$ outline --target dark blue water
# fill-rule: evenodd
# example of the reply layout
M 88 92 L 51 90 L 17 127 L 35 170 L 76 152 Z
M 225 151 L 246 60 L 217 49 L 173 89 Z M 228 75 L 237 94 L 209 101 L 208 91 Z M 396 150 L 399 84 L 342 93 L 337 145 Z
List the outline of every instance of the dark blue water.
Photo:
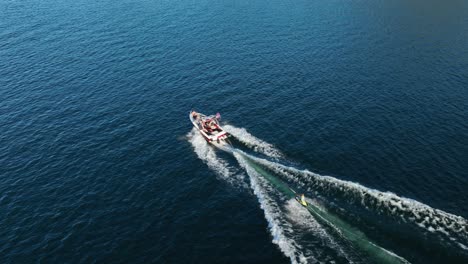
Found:
M 251 177 L 232 155 L 209 147 L 192 132 L 187 113 L 193 107 L 207 114 L 221 112 L 223 121 L 273 145 L 284 155 L 276 162 L 311 171 L 417 201 L 427 207 L 441 210 L 440 215 L 459 216 L 454 232 L 443 230 L 438 213 L 412 215 L 415 209 L 410 206 L 407 215 L 391 215 L 378 203 L 364 206 L 355 200 L 365 199 L 343 187 L 325 190 L 298 177 L 296 181 L 277 175 L 292 186 L 319 198 L 323 206 L 363 232 L 375 243 L 414 263 L 468 263 L 468 253 L 468 121 L 468 5 L 467 1 L 341 0 L 299 0 L 177 1 L 3 0 L 0 5 L 0 259 L 3 263 L 289 263 L 302 253 L 304 261 L 367 262 L 366 255 L 334 231 L 301 214 L 273 186 L 260 182 L 254 186 Z M 284 237 L 272 231 L 272 219 L 281 219 L 276 226 Z M 239 140 L 238 144 L 265 158 L 247 143 Z M 292 251 L 285 250 L 280 241 L 286 241 Z M 259 201 L 259 191 L 266 196 Z

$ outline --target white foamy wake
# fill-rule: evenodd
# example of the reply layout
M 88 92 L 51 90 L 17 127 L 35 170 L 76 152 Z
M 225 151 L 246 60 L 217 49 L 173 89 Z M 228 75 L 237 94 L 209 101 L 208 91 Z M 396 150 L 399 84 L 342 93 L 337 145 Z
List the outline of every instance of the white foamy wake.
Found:
M 309 260 L 301 253 L 299 245 L 292 239 L 287 237 L 286 233 L 291 231 L 291 227 L 289 223 L 285 221 L 284 216 L 273 199 L 268 195 L 266 190 L 262 187 L 262 181 L 266 181 L 260 177 L 255 170 L 250 167 L 240 154 L 233 152 L 234 155 L 237 159 L 239 163 L 247 172 L 250 177 L 251 186 L 260 203 L 260 206 L 264 212 L 265 217 L 268 222 L 271 235 L 274 237 L 272 242 L 278 246 L 285 256 L 289 257 L 292 263 L 299 263 L 318 262 L 315 260 Z
M 290 199 L 287 203 L 285 207 L 288 218 L 292 220 L 296 224 L 304 228 L 320 238 L 326 245 L 328 247 L 335 249 L 337 253 L 347 259 L 348 263 L 352 263 L 350 258 L 342 249 L 331 236 L 327 233 L 323 227 L 307 210 L 294 199 Z M 306 200 L 310 205 L 314 202 L 306 198 Z
M 208 165 L 208 167 L 214 171 L 221 179 L 226 181 L 235 186 L 243 187 L 247 188 L 248 187 L 244 180 L 244 174 L 240 173 L 233 167 L 229 166 L 228 162 L 218 157 L 217 157 L 215 149 L 208 144 L 194 127 L 187 135 L 188 140 L 192 145 L 197 156 Z
M 294 199 L 290 199 L 286 204 L 285 208 L 286 208 L 288 216 L 297 224 L 303 227 L 311 230 L 315 233 L 319 233 L 324 236 L 328 235 L 323 229 L 321 226 L 309 212 Z
M 222 128 L 243 143 L 248 147 L 252 148 L 255 151 L 266 155 L 273 158 L 280 158 L 284 155 L 271 144 L 264 141 L 256 137 L 249 133 L 246 129 L 242 128 L 238 128 L 231 125 L 226 125 Z
M 434 208 L 412 199 L 400 197 L 393 193 L 380 191 L 368 188 L 357 183 L 341 180 L 328 176 L 324 176 L 305 170 L 301 170 L 264 159 L 259 158 L 243 153 L 251 159 L 260 164 L 296 183 L 309 191 L 318 191 L 343 197 L 349 202 L 360 204 L 369 210 L 375 210 L 380 214 L 384 214 L 399 217 L 402 221 L 436 234 L 444 240 L 459 246 L 463 249 L 466 249 L 468 241 L 468 221 L 462 217 L 451 214 Z

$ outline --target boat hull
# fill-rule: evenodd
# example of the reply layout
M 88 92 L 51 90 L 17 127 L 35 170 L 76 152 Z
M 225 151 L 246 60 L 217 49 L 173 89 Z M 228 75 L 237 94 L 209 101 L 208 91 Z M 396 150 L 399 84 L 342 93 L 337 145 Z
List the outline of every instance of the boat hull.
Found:
M 201 119 L 207 118 L 205 115 L 191 111 L 189 115 L 190 120 L 193 125 L 204 138 L 207 142 L 212 144 L 216 146 L 223 146 L 227 144 L 227 139 L 229 135 L 229 134 L 222 129 L 219 125 L 220 124 L 216 124 L 217 128 L 217 132 L 213 133 L 208 132 L 205 128 L 204 129 L 201 123 L 200 124 Z

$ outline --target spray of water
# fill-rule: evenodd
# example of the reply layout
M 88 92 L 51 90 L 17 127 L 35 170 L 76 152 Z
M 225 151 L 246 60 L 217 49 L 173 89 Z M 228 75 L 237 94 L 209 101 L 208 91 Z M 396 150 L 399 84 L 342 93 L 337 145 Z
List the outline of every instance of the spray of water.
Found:
M 233 150 L 233 154 L 249 176 L 252 189 L 258 198 L 262 209 L 269 224 L 270 231 L 273 237 L 273 243 L 277 244 L 283 253 L 290 258 L 293 263 L 316 262 L 294 239 L 291 227 L 291 223 L 285 220 L 285 216 L 295 224 L 309 228 L 316 234 L 325 239 L 329 239 L 330 245 L 335 245 L 337 251 L 343 252 L 314 218 L 319 218 L 332 225 L 336 224 L 337 230 L 344 228 L 350 239 L 363 244 L 362 233 L 355 231 L 345 223 L 324 211 L 311 207 L 310 213 L 315 216 L 296 215 L 301 211 L 293 207 L 298 205 L 293 199 L 286 203 L 286 212 L 282 211 L 279 205 L 271 198 L 270 191 L 264 178 L 247 160 L 253 161 L 303 188 L 305 190 L 336 195 L 352 203 L 357 203 L 374 212 L 396 216 L 406 222 L 433 233 L 439 233 L 466 251 L 468 238 L 467 231 L 467 221 L 462 218 L 431 207 L 411 199 L 403 198 L 388 192 L 382 192 L 368 188 L 356 183 L 340 180 L 333 177 L 319 175 L 306 170 L 301 170 L 275 162 L 250 155 L 239 150 Z M 234 184 L 244 183 L 243 176 L 239 174 L 224 160 L 217 157 L 215 152 L 196 131 L 192 130 L 188 136 L 198 156 L 202 160 L 222 178 Z M 253 136 L 244 129 L 227 125 L 225 129 L 248 147 L 257 152 L 261 153 L 278 161 L 284 155 L 272 145 Z M 371 250 L 377 249 L 379 255 L 383 254 L 383 258 L 403 262 L 407 262 L 391 252 L 381 248 L 369 241 L 364 241 L 364 246 Z M 278 190 L 289 191 L 280 185 L 274 187 Z
M 249 133 L 246 129 L 242 128 L 238 128 L 231 125 L 227 125 L 222 127 L 230 134 L 246 145 L 246 146 L 251 148 L 255 151 L 266 155 L 273 158 L 282 158 L 283 154 L 271 144 L 264 141 L 256 137 Z
M 333 248 L 337 254 L 345 258 L 347 263 L 353 263 L 352 259 L 346 253 L 343 249 L 328 232 L 326 232 L 323 226 L 312 216 L 308 210 L 301 205 L 294 199 L 290 199 L 286 202 L 285 211 L 286 216 L 293 224 L 303 228 L 308 232 L 313 233 L 316 237 L 320 238 L 322 245 L 328 248 Z M 307 199 L 309 204 L 313 204 L 311 200 Z M 317 254 L 321 252 L 313 252 Z
M 393 193 L 387 192 L 383 192 L 363 186 L 357 183 L 337 179 L 333 177 L 320 175 L 306 170 L 299 170 L 293 167 L 287 166 L 274 162 L 249 155 L 244 153 L 250 158 L 292 181 L 309 191 L 315 191 L 333 195 L 337 195 L 349 202 L 359 204 L 368 210 L 381 214 L 392 216 L 398 218 L 403 222 L 411 224 L 418 228 L 437 235 L 443 240 L 456 245 L 464 250 L 468 250 L 468 221 L 462 217 L 451 214 L 434 208 L 412 199 L 401 197 Z M 234 134 L 242 142 L 256 151 L 263 149 L 264 146 L 268 146 L 268 151 L 260 151 L 264 154 L 273 158 L 282 157 L 275 154 L 281 152 L 268 143 L 260 140 L 252 136 L 244 129 L 230 126 L 231 130 L 237 132 Z
M 461 248 L 465 248 L 468 240 L 468 223 L 466 219 L 429 206 L 414 200 L 397 196 L 398 195 L 388 192 L 383 192 L 373 189 L 368 188 L 357 183 L 341 180 L 328 176 L 324 176 L 305 170 L 301 170 L 249 155 L 256 162 L 264 166 L 294 182 L 308 191 L 315 191 L 341 197 L 350 203 L 356 203 L 361 205 L 367 209 L 382 214 L 396 217 L 407 223 L 411 224 L 428 232 L 435 233 L 446 241 L 453 243 Z
M 273 238 L 272 242 L 278 246 L 285 256 L 289 257 L 292 263 L 299 263 L 318 262 L 314 259 L 307 259 L 301 251 L 300 246 L 292 239 L 288 237 L 286 233 L 291 233 L 291 224 L 284 220 L 284 215 L 279 208 L 275 201 L 268 195 L 267 186 L 264 181 L 256 171 L 252 169 L 240 154 L 234 152 L 234 155 L 240 164 L 247 172 L 250 177 L 251 187 L 258 199 L 261 207 L 264 212 L 265 217 L 268 222 L 270 232 Z
M 244 174 L 237 171 L 237 169 L 229 165 L 227 161 L 221 158 L 216 155 L 215 149 L 209 146 L 205 140 L 194 127 L 187 135 L 188 140 L 191 144 L 195 152 L 200 159 L 207 164 L 207 166 L 217 174 L 219 178 L 230 183 L 232 185 L 246 188 L 248 187 L 245 182 Z
M 245 169 L 249 176 L 251 188 L 258 199 L 267 221 L 272 238 L 272 242 L 277 245 L 284 255 L 291 259 L 291 263 L 317 263 L 318 261 L 314 256 L 320 253 L 315 248 L 303 248 L 299 242 L 300 236 L 293 226 L 298 225 L 304 227 L 326 246 L 335 248 L 338 254 L 345 258 L 347 258 L 344 252 L 340 249 L 338 245 L 315 220 L 314 218 L 309 215 L 305 209 L 301 208 L 294 208 L 300 210 L 293 210 L 295 200 L 291 199 L 287 202 L 286 210 L 273 198 L 272 193 L 277 193 L 277 190 L 272 187 L 241 158 L 238 154 L 234 154 L 240 165 Z M 186 136 L 198 157 L 206 163 L 210 169 L 214 171 L 220 178 L 232 184 L 245 186 L 245 180 L 242 175 L 229 165 L 228 162 L 218 157 L 215 148 L 209 145 L 196 130 L 193 130 Z M 331 259 L 324 253 L 321 259 Z
M 362 250 L 371 261 L 378 263 L 408 263 L 405 259 L 375 244 L 367 238 L 365 234 L 342 220 L 338 217 L 315 205 L 309 200 L 309 204 L 305 207 L 313 217 L 322 223 L 332 228 L 341 236 Z M 234 153 L 248 162 L 244 166 L 251 177 L 255 172 L 262 176 L 262 178 L 267 179 L 277 190 L 290 197 L 296 197 L 296 192 L 291 189 L 288 185 L 273 175 L 262 169 L 250 156 L 239 150 L 235 150 Z

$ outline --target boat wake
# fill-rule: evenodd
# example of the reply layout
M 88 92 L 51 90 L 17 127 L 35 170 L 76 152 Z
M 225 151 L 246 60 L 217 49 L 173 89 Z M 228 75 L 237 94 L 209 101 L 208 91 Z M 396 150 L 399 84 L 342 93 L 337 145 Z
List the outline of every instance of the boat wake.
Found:
M 394 217 L 404 223 L 411 224 L 415 227 L 436 235 L 440 239 L 447 243 L 455 245 L 464 250 L 468 250 L 468 221 L 462 217 L 454 215 L 432 207 L 412 199 L 402 197 L 390 192 L 383 192 L 363 186 L 357 183 L 342 180 L 329 176 L 325 176 L 311 172 L 307 170 L 302 170 L 265 159 L 259 158 L 252 155 L 245 154 L 254 161 L 270 169 L 276 173 L 295 183 L 309 192 L 315 191 L 323 195 L 337 197 L 350 203 L 356 204 L 370 211 L 383 215 Z M 255 138 L 244 129 L 236 128 L 230 125 L 230 130 L 242 132 L 236 134 L 240 141 L 244 142 L 255 151 L 262 150 L 264 146 L 268 146 L 268 151 L 260 151 L 264 154 L 272 158 L 279 158 L 276 154 L 281 152 L 268 143 Z
M 234 167 L 230 166 L 228 162 L 223 159 L 218 157 L 214 148 L 210 147 L 205 140 L 199 133 L 194 127 L 187 135 L 187 137 L 199 159 L 206 163 L 208 167 L 214 171 L 222 180 L 226 181 L 234 186 L 238 187 L 249 188 L 245 182 L 245 178 L 244 174 L 240 172 Z
M 292 263 L 311 263 L 335 261 L 341 258 L 343 262 L 350 263 L 354 262 L 343 252 L 339 245 L 308 212 L 293 199 L 280 195 L 275 187 L 270 184 L 263 176 L 248 163 L 241 153 L 233 152 L 240 165 L 247 171 L 250 178 L 251 187 L 258 199 L 261 207 L 269 224 L 269 229 L 273 238 L 272 242 L 278 246 L 285 256 L 289 257 Z M 334 258 L 319 250 L 325 246 L 334 250 Z M 304 234 L 313 234 L 308 239 L 304 239 Z M 318 243 L 321 247 L 315 247 Z M 280 204 L 286 204 L 282 207 Z
M 462 217 L 457 216 L 429 206 L 414 200 L 407 198 L 400 197 L 393 193 L 380 191 L 368 188 L 357 183 L 341 180 L 328 176 L 324 176 L 305 170 L 301 170 L 252 156 L 249 156 L 256 162 L 264 166 L 294 182 L 309 192 L 314 191 L 327 196 L 333 196 L 335 199 L 340 198 L 350 203 L 357 204 L 368 210 L 381 215 L 391 216 L 400 220 L 404 223 L 413 224 L 414 227 L 420 228 L 436 235 L 440 239 L 447 243 L 453 244 L 466 250 L 468 238 L 468 221 Z
M 257 197 L 269 226 L 269 230 L 272 236 L 272 242 L 277 245 L 284 255 L 291 259 L 291 263 L 311 263 L 336 261 L 341 259 L 343 263 L 353 263 L 351 260 L 334 240 L 306 210 L 297 204 L 295 200 L 278 195 L 278 191 L 272 186 L 245 161 L 241 154 L 233 152 L 234 156 L 249 176 L 250 186 L 254 193 Z M 248 187 L 243 176 L 225 160 L 218 157 L 214 148 L 207 143 L 197 130 L 193 129 L 187 136 L 188 140 L 199 158 L 222 179 L 236 186 Z M 323 252 L 315 246 L 320 244 L 321 248 L 332 248 L 334 252 L 331 257 L 329 252 Z M 308 235 L 307 240 L 303 238 L 304 234 Z
M 251 148 L 255 151 L 276 159 L 284 157 L 284 155 L 271 144 L 264 141 L 250 134 L 246 129 L 242 128 L 238 128 L 231 125 L 223 125 L 224 130 L 246 145 L 246 146 Z
M 326 228 L 343 239 L 341 244 L 347 246 L 347 250 L 357 247 L 360 251 L 359 253 L 352 251 L 356 256 L 352 256 L 362 263 L 409 263 L 405 259 L 371 242 L 364 233 L 353 227 L 311 200 L 307 200 L 307 205 L 301 207 L 306 209 L 314 219 L 322 224 L 322 229 L 324 232 Z M 234 154 L 241 165 L 242 163 L 241 157 L 245 161 L 247 165 L 243 165 L 251 179 L 255 177 L 259 178 L 259 175 L 273 186 L 276 191 L 287 197 L 297 197 L 297 193 L 284 182 L 263 169 L 247 154 L 239 150 L 234 150 Z M 338 244 L 331 242 L 326 245 L 327 248 L 332 248 L 342 255 L 346 256 L 346 263 L 353 262 L 344 252 L 342 247 L 331 247 Z M 352 244 L 350 247 L 343 242 L 348 242 Z
M 300 246 L 292 239 L 288 238 L 287 233 L 291 232 L 291 225 L 287 222 L 273 199 L 268 194 L 268 190 L 265 186 L 265 182 L 253 171 L 243 159 L 241 155 L 234 153 L 241 166 L 245 168 L 247 172 L 251 177 L 250 180 L 252 188 L 260 203 L 260 206 L 265 213 L 265 217 L 268 222 L 270 232 L 273 237 L 273 243 L 276 244 L 285 255 L 290 258 L 292 263 L 307 263 L 307 259 L 305 258 L 304 254 L 300 252 Z
M 258 200 L 268 222 L 273 241 L 286 256 L 290 258 L 292 263 L 327 262 L 361 262 L 364 256 L 374 255 L 371 261 L 394 263 L 408 262 L 392 252 L 378 246 L 372 242 L 361 232 L 311 201 L 311 205 L 305 208 L 292 199 L 296 193 L 282 180 L 310 194 L 315 194 L 333 202 L 339 200 L 348 204 L 359 207 L 373 214 L 395 220 L 401 225 L 408 225 L 423 231 L 422 239 L 436 238 L 444 243 L 454 245 L 466 252 L 468 245 L 468 223 L 466 219 L 431 207 L 415 200 L 401 197 L 393 193 L 383 192 L 363 186 L 357 183 L 346 181 L 281 164 L 279 160 L 285 156 L 272 145 L 255 137 L 242 128 L 226 125 L 224 129 L 250 149 L 267 156 L 267 158 L 261 158 L 234 148 L 229 150 L 249 176 L 250 186 Z M 192 144 L 197 155 L 201 159 L 223 179 L 235 185 L 247 186 L 245 177 L 225 160 L 217 157 L 215 149 L 209 146 L 194 128 L 189 134 L 189 140 Z M 336 240 L 336 233 L 324 226 L 331 225 L 346 240 L 355 244 L 366 254 L 356 254 L 343 239 Z M 272 175 L 260 168 L 262 167 L 271 172 Z M 324 248 L 333 251 L 324 253 Z

